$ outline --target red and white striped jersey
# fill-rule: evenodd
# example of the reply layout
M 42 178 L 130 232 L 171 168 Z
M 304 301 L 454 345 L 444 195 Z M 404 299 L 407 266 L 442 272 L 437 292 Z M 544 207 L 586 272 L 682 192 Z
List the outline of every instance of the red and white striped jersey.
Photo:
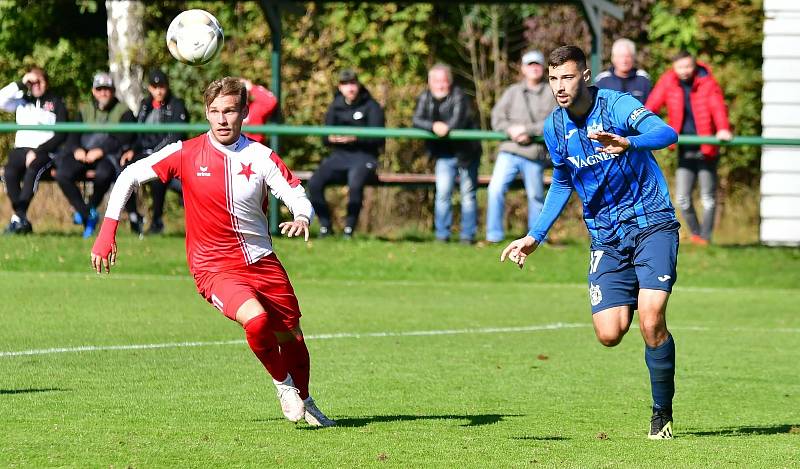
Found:
M 111 194 L 105 216 L 117 220 L 132 191 L 140 185 L 157 177 L 164 182 L 174 177 L 181 180 L 185 207 L 187 259 L 191 272 L 217 272 L 252 264 L 273 251 L 267 216 L 268 190 L 288 207 L 295 219 L 302 218 L 311 221 L 312 207 L 298 178 L 294 177 L 277 154 L 268 147 L 242 136 L 234 144 L 225 146 L 217 142 L 209 132 L 189 140 L 176 142 L 131 165 L 121 173 Z

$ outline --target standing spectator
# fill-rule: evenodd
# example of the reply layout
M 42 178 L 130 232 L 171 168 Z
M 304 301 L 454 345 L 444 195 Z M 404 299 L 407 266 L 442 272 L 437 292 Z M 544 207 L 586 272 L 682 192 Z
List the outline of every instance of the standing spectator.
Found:
M 532 229 L 541 211 L 545 195 L 543 180 L 543 171 L 548 155 L 546 147 L 541 144 L 533 143 L 532 137 L 542 135 L 545 120 L 556 105 L 552 92 L 544 81 L 544 56 L 539 50 L 532 50 L 522 56 L 522 68 L 523 80 L 511 86 L 504 92 L 492 111 L 492 130 L 506 133 L 510 139 L 501 143 L 488 189 L 488 202 L 486 226 L 486 238 L 488 242 L 495 243 L 504 240 L 503 216 L 504 212 L 504 198 L 509 186 L 519 172 L 521 173 L 525 187 L 528 201 L 528 230 Z
M 245 85 L 248 95 L 249 114 L 245 119 L 243 125 L 248 126 L 264 125 L 270 118 L 276 110 L 278 105 L 278 99 L 273 93 L 263 86 L 254 84 L 252 81 L 242 78 L 241 80 Z M 246 133 L 245 131 L 244 135 L 259 143 L 265 144 L 266 140 L 266 135 L 259 133 Z
M 76 221 L 84 225 L 83 237 L 87 238 L 92 235 L 98 221 L 97 209 L 117 175 L 120 156 L 133 139 L 133 134 L 92 132 L 90 133 L 73 133 L 68 140 L 66 150 L 58 163 L 56 179 L 63 192 L 76 212 Z M 127 122 L 135 122 L 134 114 L 114 96 L 115 89 L 111 75 L 100 71 L 93 78 L 92 91 L 93 99 L 80 105 L 77 121 L 98 124 Z M 89 169 L 93 169 L 95 173 L 93 192 L 87 205 L 76 183 Z M 141 217 L 131 205 L 126 207 L 133 228 Z
M 615 41 L 612 47 L 611 61 L 612 65 L 609 69 L 598 74 L 595 83 L 598 88 L 615 90 L 629 93 L 644 104 L 647 100 L 651 89 L 651 82 L 649 74 L 643 70 L 635 68 L 636 46 L 632 40 L 622 38 Z
M 435 235 L 438 241 L 446 242 L 450 239 L 452 220 L 452 192 L 457 175 L 460 181 L 461 203 L 461 228 L 460 239 L 462 243 L 470 244 L 474 241 L 477 228 L 477 209 L 476 196 L 481 148 L 479 141 L 454 141 L 441 139 L 425 140 L 429 156 L 435 159 L 436 191 L 434 213 Z M 414 127 L 431 131 L 439 137 L 446 137 L 452 129 L 474 129 L 478 127 L 472 111 L 472 102 L 459 86 L 454 86 L 451 68 L 447 65 L 439 63 L 433 66 L 428 73 L 428 89 L 418 97 L 413 118 Z
M 188 123 L 188 115 L 183 100 L 175 96 L 171 92 L 167 75 L 159 69 L 154 69 L 149 73 L 148 89 L 149 95 L 142 100 L 137 118 L 138 123 L 156 124 L 167 123 Z M 123 167 L 132 162 L 148 156 L 169 144 L 181 140 L 184 136 L 177 132 L 161 133 L 148 133 L 138 133 L 133 143 L 133 147 L 123 153 L 119 163 Z M 166 184 L 155 178 L 150 184 L 153 199 L 152 220 L 147 234 L 160 234 L 164 231 L 163 214 L 166 193 L 169 186 L 180 193 L 181 186 L 177 179 L 172 179 Z M 134 231 L 140 232 L 144 221 L 140 216 Z M 129 207 L 136 207 L 135 192 L 129 201 Z
M 720 140 L 730 140 L 733 136 L 730 129 L 727 108 L 724 102 L 722 90 L 712 74 L 709 66 L 697 61 L 689 52 L 682 51 L 673 58 L 673 67 L 660 78 L 647 101 L 646 107 L 656 113 L 666 106 L 669 125 L 682 135 L 716 136 Z M 719 146 L 704 144 L 700 145 L 678 145 L 678 167 L 676 171 L 676 201 L 692 233 L 690 240 L 693 244 L 706 245 L 711 241 L 715 214 L 717 174 Z M 701 227 L 693 206 L 691 195 L 697 178 L 700 185 L 700 198 L 703 209 L 703 218 Z
M 324 196 L 324 188 L 332 182 L 347 182 L 349 189 L 347 212 L 343 236 L 349 239 L 353 235 L 362 205 L 364 187 L 367 182 L 376 177 L 377 165 L 377 158 L 384 146 L 385 140 L 381 138 L 368 138 L 343 135 L 330 135 L 323 138 L 323 142 L 331 148 L 331 155 L 323 161 L 309 181 L 310 198 L 320 222 L 320 236 L 326 236 L 332 233 L 332 225 L 330 211 Z M 340 72 L 338 89 L 326 114 L 325 126 L 383 127 L 385 122 L 384 111 L 358 79 L 357 75 L 353 70 L 345 69 Z
M 32 226 L 27 217 L 27 211 L 41 176 L 51 166 L 53 158 L 59 147 L 66 139 L 66 134 L 48 131 L 21 130 L 16 133 L 14 147 L 9 154 L 5 168 L 4 177 L 7 192 L 12 205 L 13 212 L 10 223 L 4 232 L 8 234 L 26 234 L 32 232 Z M 67 121 L 67 112 L 62 99 L 48 90 L 48 78 L 46 72 L 37 65 L 29 68 L 20 81 L 11 83 L 0 90 L 0 109 L 15 113 L 16 123 L 21 125 L 50 124 Z

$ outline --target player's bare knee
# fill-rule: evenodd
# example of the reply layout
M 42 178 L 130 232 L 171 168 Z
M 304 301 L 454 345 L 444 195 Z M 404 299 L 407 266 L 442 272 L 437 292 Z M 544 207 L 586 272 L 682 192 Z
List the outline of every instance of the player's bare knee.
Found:
M 642 336 L 646 344 L 650 347 L 657 347 L 666 340 L 669 334 L 666 325 L 663 321 L 653 320 L 651 321 L 642 321 L 640 325 Z
M 598 340 L 603 346 L 608 347 L 613 347 L 621 343 L 623 337 L 626 331 L 622 330 L 618 331 L 596 331 L 596 336 Z

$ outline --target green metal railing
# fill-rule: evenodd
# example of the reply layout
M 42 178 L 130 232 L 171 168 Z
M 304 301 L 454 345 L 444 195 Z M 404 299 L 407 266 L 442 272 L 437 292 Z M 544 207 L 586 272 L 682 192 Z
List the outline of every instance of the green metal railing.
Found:
M 269 135 L 294 136 L 352 135 L 359 137 L 407 139 L 434 139 L 441 138 L 428 131 L 414 128 L 392 128 L 329 126 L 308 126 L 273 124 L 243 127 L 244 131 Z M 11 132 L 19 130 L 47 130 L 71 133 L 102 132 L 117 133 L 148 132 L 158 133 L 169 132 L 177 132 L 191 134 L 198 134 L 209 130 L 208 124 L 142 124 L 136 123 L 118 124 L 61 123 L 49 125 L 20 125 L 13 123 L 0 123 L 0 132 Z M 800 138 L 768 138 L 757 136 L 737 136 L 729 141 L 722 141 L 713 137 L 703 137 L 691 135 L 680 135 L 679 144 L 712 144 L 728 146 L 752 145 L 757 146 L 769 145 L 790 146 L 800 146 Z M 463 130 L 455 129 L 445 138 L 453 140 L 493 140 L 498 141 L 507 139 L 506 133 L 483 130 Z M 537 137 L 534 141 L 543 142 L 542 137 Z
M 414 128 L 387 128 L 336 126 L 308 126 L 273 124 L 256 126 L 244 126 L 243 131 L 266 134 L 273 136 L 309 136 L 348 135 L 371 138 L 417 139 L 440 139 L 432 132 Z M 115 124 L 63 123 L 48 125 L 20 125 L 13 123 L 0 123 L 0 133 L 22 130 L 46 130 L 70 133 L 103 132 L 114 133 L 130 133 L 151 132 L 155 133 L 174 132 L 185 133 L 190 135 L 206 132 L 210 126 L 202 123 L 188 124 L 143 124 L 137 123 Z M 729 141 L 722 141 L 714 137 L 703 137 L 691 135 L 680 135 L 678 144 L 713 144 L 727 146 L 743 146 L 747 145 L 758 146 L 770 145 L 785 146 L 800 146 L 800 138 L 766 138 L 758 136 L 737 136 Z M 481 130 L 463 130 L 455 129 L 445 138 L 452 140 L 484 140 L 501 141 L 507 139 L 507 134 L 500 132 Z M 275 235 L 278 225 L 278 205 L 276 199 L 270 198 L 270 229 Z M 543 137 L 535 137 L 534 141 L 543 143 Z

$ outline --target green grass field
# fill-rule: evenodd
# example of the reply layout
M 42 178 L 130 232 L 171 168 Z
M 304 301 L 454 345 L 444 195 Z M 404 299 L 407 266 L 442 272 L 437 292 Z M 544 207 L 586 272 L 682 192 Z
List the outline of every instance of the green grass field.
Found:
M 96 276 L 87 268 L 90 242 L 68 236 L 0 238 L 0 467 L 450 467 L 800 467 L 800 250 L 753 247 L 680 248 L 679 278 L 667 318 L 679 349 L 674 441 L 647 441 L 650 410 L 649 384 L 639 332 L 633 329 L 620 346 L 605 350 L 593 337 L 585 282 L 588 254 L 583 242 L 540 249 L 523 272 L 498 262 L 499 249 L 403 242 L 324 240 L 307 246 L 296 240 L 277 240 L 277 250 L 293 280 L 304 312 L 303 324 L 312 356 L 312 392 L 321 408 L 341 423 L 338 428 L 315 430 L 283 420 L 269 379 L 244 342 L 241 328 L 227 320 L 197 295 L 185 265 L 182 238 L 120 239 L 120 259 L 112 276 Z

